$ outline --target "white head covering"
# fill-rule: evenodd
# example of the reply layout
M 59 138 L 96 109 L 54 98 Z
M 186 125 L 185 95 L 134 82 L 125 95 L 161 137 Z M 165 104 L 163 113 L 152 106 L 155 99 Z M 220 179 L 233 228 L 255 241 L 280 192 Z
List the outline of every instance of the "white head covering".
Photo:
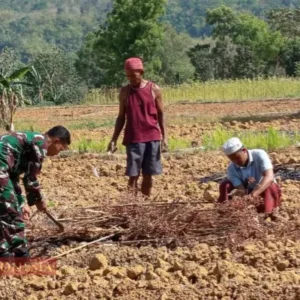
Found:
M 223 151 L 225 155 L 230 155 L 242 149 L 243 145 L 239 138 L 234 137 L 226 141 L 222 147 L 222 151 Z

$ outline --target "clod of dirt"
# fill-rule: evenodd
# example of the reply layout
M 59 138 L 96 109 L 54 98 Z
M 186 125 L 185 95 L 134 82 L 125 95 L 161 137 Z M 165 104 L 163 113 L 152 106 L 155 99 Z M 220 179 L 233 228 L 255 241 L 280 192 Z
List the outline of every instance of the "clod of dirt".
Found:
M 203 195 L 204 199 L 211 202 L 215 202 L 219 195 L 219 193 L 215 191 L 211 190 L 207 190 L 209 189 L 205 190 Z
M 97 270 L 93 271 L 90 271 L 90 276 L 93 278 L 98 276 L 99 277 L 100 275 L 100 278 L 103 274 L 104 270 Z
M 279 271 L 283 271 L 287 269 L 289 266 L 289 261 L 286 260 L 286 261 L 279 262 L 276 266 Z
M 117 164 L 115 168 L 117 172 L 123 170 L 124 170 L 124 166 L 120 164 Z
M 114 294 L 117 295 L 121 295 L 126 294 L 135 288 L 136 284 L 136 282 L 128 278 L 125 278 L 122 282 L 118 284 L 114 290 Z
M 210 254 L 210 249 L 208 245 L 203 243 L 198 245 L 197 245 L 193 248 L 191 252 L 188 256 L 189 256 L 191 260 L 197 261 L 199 263 L 205 263 L 209 260 Z
M 184 268 L 182 264 L 179 260 L 175 259 L 176 260 L 172 263 L 173 269 L 173 271 L 179 271 L 184 269 L 182 268 Z
M 159 300 L 168 300 L 169 299 L 167 294 L 165 293 L 164 293 L 160 296 Z
M 147 286 L 147 282 L 146 281 L 140 280 L 139 282 L 138 280 L 137 287 L 140 288 L 145 288 Z
M 38 298 L 36 297 L 37 296 L 32 295 L 28 296 L 25 300 L 38 300 Z
M 136 280 L 141 274 L 145 272 L 145 270 L 143 266 L 139 265 L 136 266 L 127 268 L 127 276 L 131 279 Z
M 297 286 L 300 282 L 300 275 L 295 273 L 294 271 L 284 271 L 283 273 L 282 271 L 280 278 L 283 281 L 281 282 L 286 282 L 294 284 L 297 284 Z
M 89 282 L 84 282 L 86 283 L 81 283 L 78 287 L 79 291 L 80 290 L 88 289 L 90 285 Z
M 145 279 L 150 281 L 153 280 L 158 279 L 159 277 L 157 274 L 152 271 L 148 271 L 145 275 Z
M 28 283 L 28 286 L 35 290 L 45 290 L 47 286 L 46 282 L 42 280 L 40 278 L 36 280 L 32 280 L 32 281 Z
M 161 281 L 159 280 L 151 280 L 148 284 L 148 289 L 153 290 L 159 290 L 163 288 L 163 285 Z
M 273 250 L 275 250 L 276 251 L 278 247 L 277 246 L 275 243 L 269 241 L 266 245 L 268 249 Z
M 49 281 L 47 284 L 47 288 L 50 290 L 52 290 L 56 289 L 56 285 L 55 281 Z
M 106 177 L 108 177 L 110 174 L 110 170 L 106 167 L 102 166 L 101 168 L 100 166 L 100 175 Z
M 156 265 L 156 268 L 158 268 L 168 271 L 171 267 L 171 265 L 167 262 L 162 259 L 159 258 Z
M 102 269 L 106 269 L 108 266 L 108 262 L 106 257 L 102 254 L 96 254 L 91 260 L 89 264 L 89 268 L 92 270 Z
M 163 269 L 159 268 L 158 267 L 155 271 L 156 274 L 162 278 L 167 279 L 171 278 L 171 277 L 170 273 L 169 273 Z
M 197 282 L 199 279 L 206 278 L 208 274 L 208 271 L 202 266 L 194 262 L 185 262 L 184 267 L 183 274 L 193 283 Z
M 60 269 L 61 273 L 64 275 L 68 275 L 73 276 L 75 275 L 75 271 L 72 267 L 66 266 L 62 266 Z
M 67 284 L 64 289 L 63 294 L 65 295 L 69 295 L 74 293 L 78 290 L 78 286 L 77 283 L 71 283 L 71 282 Z
M 109 282 L 103 278 L 100 278 L 98 277 L 93 279 L 93 284 L 99 287 L 103 288 L 107 288 L 109 284 Z
M 250 255 L 256 253 L 258 250 L 257 245 L 253 244 L 249 244 L 245 246 L 244 249 L 246 254 Z
M 127 270 L 125 268 L 121 267 L 109 267 L 103 271 L 103 276 L 109 277 L 113 276 L 111 277 L 119 278 L 119 279 L 123 278 L 127 276 Z

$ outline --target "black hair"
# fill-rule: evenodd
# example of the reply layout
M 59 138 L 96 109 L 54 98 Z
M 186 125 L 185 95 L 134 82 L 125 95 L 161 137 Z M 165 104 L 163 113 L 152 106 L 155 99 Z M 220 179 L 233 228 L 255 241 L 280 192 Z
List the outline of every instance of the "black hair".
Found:
M 71 143 L 71 136 L 70 132 L 64 127 L 59 125 L 52 128 L 46 132 L 47 135 L 52 138 L 58 138 L 62 143 L 66 143 L 68 145 L 72 144 Z

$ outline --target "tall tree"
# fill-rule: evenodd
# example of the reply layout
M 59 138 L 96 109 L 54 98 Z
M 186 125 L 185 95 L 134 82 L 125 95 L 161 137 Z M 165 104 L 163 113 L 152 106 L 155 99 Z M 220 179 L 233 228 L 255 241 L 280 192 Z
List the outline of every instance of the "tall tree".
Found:
M 214 78 L 214 67 L 215 69 L 213 58 L 211 52 L 211 48 L 210 44 L 197 44 L 197 45 L 188 50 L 188 55 L 193 66 L 194 66 L 195 70 L 194 76 L 196 80 L 205 81 L 207 81 Z
M 96 52 L 94 48 L 97 40 L 96 34 L 92 32 L 87 35 L 85 42 L 81 49 L 77 52 L 78 57 L 75 62 L 75 66 L 79 75 L 86 83 L 89 88 L 98 88 L 102 86 L 105 80 L 104 71 L 100 67 L 97 50 Z
M 238 55 L 244 54 L 247 59 L 247 64 L 250 64 L 252 69 L 259 71 L 251 75 L 268 74 L 271 68 L 274 68 L 278 60 L 278 56 L 284 43 L 284 40 L 281 34 L 277 31 L 271 30 L 266 22 L 252 15 L 243 13 L 235 13 L 232 9 L 222 6 L 213 10 L 209 10 L 207 14 L 207 23 L 214 26 L 213 33 L 214 39 L 224 40 L 230 38 L 233 44 L 238 47 Z M 240 76 L 249 77 L 249 72 L 242 74 L 239 69 Z
M 193 65 L 192 65 L 188 55 L 188 50 L 193 47 L 197 43 L 187 34 L 182 33 L 178 34 L 174 28 L 169 25 L 168 24 L 165 28 L 161 45 L 158 54 L 161 60 L 162 64 L 161 70 L 159 74 L 162 82 L 166 84 L 182 83 L 187 81 L 193 79 L 195 70 Z
M 139 56 L 144 60 L 147 72 L 151 76 L 161 65 L 160 59 L 157 55 L 157 50 L 163 37 L 163 25 L 157 21 L 163 15 L 166 2 L 165 0 L 114 0 L 113 11 L 109 13 L 105 24 L 100 27 L 95 48 L 98 58 L 100 67 L 105 70 L 105 84 L 120 84 L 124 81 L 123 68 L 124 60 L 131 56 Z
M 287 75 L 290 76 L 299 76 L 300 50 L 300 9 L 290 8 L 283 9 L 274 9 L 268 12 L 267 16 L 267 20 L 270 25 L 274 30 L 278 30 L 284 35 L 285 41 L 280 53 L 279 60 Z
M 298 37 L 300 36 L 300 9 L 284 8 L 280 8 L 282 9 L 274 9 L 269 11 L 266 16 L 267 20 L 270 25 L 274 30 L 278 30 L 285 36 L 289 38 L 293 38 Z
M 296 39 L 287 40 L 281 51 L 280 56 L 280 61 L 285 70 L 286 74 L 289 76 L 299 76 L 299 72 L 300 54 L 300 38 L 294 38 Z

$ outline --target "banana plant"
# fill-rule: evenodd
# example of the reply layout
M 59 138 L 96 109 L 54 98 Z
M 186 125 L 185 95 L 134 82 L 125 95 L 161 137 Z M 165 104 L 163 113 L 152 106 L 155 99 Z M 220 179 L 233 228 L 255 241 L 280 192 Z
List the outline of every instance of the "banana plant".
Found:
M 30 104 L 30 102 L 24 99 L 23 90 L 23 86 L 29 84 L 26 82 L 22 82 L 21 79 L 29 72 L 30 68 L 29 67 L 25 67 L 15 71 L 9 75 L 5 75 L 0 73 L 0 110 L 1 120 L 0 120 L 2 127 L 9 131 L 14 131 L 13 118 L 14 115 L 18 106 L 21 106 L 25 104 Z

